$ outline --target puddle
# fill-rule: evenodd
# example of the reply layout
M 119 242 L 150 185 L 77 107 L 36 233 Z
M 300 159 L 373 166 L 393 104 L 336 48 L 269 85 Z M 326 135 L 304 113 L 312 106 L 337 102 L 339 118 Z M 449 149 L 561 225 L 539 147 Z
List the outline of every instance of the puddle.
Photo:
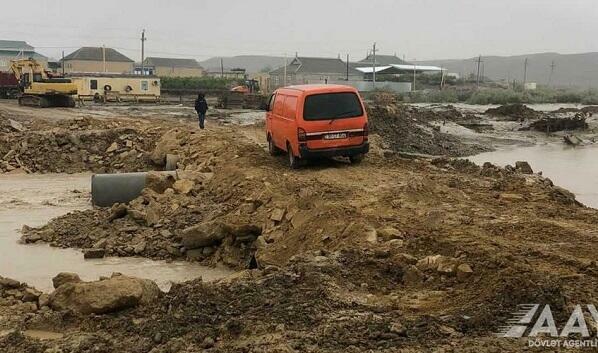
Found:
M 594 145 L 575 147 L 568 146 L 564 144 L 547 144 L 530 147 L 508 148 L 492 152 L 484 153 L 467 158 L 480 165 L 487 161 L 501 166 L 514 165 L 516 161 L 528 161 L 535 172 L 542 171 L 544 176 L 550 178 L 554 183 L 575 193 L 577 200 L 590 207 L 598 208 L 598 145 Z
M 81 210 L 89 207 L 90 174 L 52 174 L 50 175 L 0 175 L 0 275 L 19 280 L 46 292 L 53 290 L 51 278 L 60 272 L 77 272 L 83 280 L 96 280 L 101 276 L 108 276 L 113 272 L 119 272 L 128 275 L 152 279 L 164 290 L 169 290 L 171 282 L 180 282 L 200 277 L 207 281 L 223 278 L 234 272 L 225 268 L 213 268 L 182 261 L 169 263 L 141 258 L 127 258 L 113 257 L 85 261 L 80 250 L 52 248 L 45 244 L 27 245 L 19 244 L 20 230 L 24 224 L 31 226 L 41 226 L 52 218 L 65 214 L 74 210 Z

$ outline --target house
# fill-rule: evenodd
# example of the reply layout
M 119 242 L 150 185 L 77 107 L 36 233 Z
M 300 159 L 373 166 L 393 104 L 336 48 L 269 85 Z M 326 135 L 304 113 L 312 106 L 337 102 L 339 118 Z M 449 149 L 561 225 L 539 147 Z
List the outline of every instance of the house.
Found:
M 98 47 L 83 47 L 68 55 L 61 60 L 66 73 L 77 72 L 93 72 L 116 73 L 132 73 L 134 68 L 134 61 L 112 48 Z
M 4 40 L 0 40 L 0 71 L 8 71 L 11 65 L 10 61 L 15 59 L 24 58 L 32 58 L 38 61 L 46 69 L 48 64 L 48 59 L 47 57 L 36 52 L 35 51 L 34 47 L 23 41 Z
M 147 57 L 143 63 L 145 74 L 154 75 L 161 77 L 200 77 L 204 75 L 204 70 L 195 59 L 164 58 L 156 57 Z M 141 65 L 137 64 L 135 70 L 136 73 L 141 74 Z
M 286 67 L 286 81 L 284 77 L 285 73 L 285 67 L 279 68 L 270 72 L 270 83 L 273 89 L 287 85 L 326 83 L 331 83 L 341 81 L 359 80 L 363 78 L 363 73 L 356 70 L 339 58 L 330 58 L 302 57 L 296 56 Z
M 376 61 L 376 66 L 400 65 L 410 64 L 396 56 L 396 55 L 376 55 L 375 59 Z M 373 66 L 374 57 L 371 53 L 365 58 L 354 64 L 357 66 Z

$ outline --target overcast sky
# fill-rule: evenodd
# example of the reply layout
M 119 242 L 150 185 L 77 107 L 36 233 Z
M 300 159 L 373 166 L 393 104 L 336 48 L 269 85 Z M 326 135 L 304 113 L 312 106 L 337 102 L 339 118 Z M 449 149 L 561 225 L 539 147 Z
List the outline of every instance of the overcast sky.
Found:
M 146 56 L 193 57 L 201 61 L 213 56 L 229 56 L 242 54 L 293 55 L 296 51 L 305 56 L 333 56 L 350 54 L 352 58 L 361 59 L 375 40 L 381 54 L 397 54 L 411 60 L 467 58 L 479 55 L 510 55 L 543 52 L 572 53 L 598 51 L 598 0 L 341 0 L 305 0 L 299 1 L 275 0 L 160 0 L 108 0 L 96 1 L 64 0 L 60 1 L 28 0 L 25 4 L 15 1 L 2 3 L 3 15 L 0 24 L 0 39 L 25 40 L 37 48 L 39 52 L 57 58 L 63 49 L 67 54 L 81 46 L 106 46 L 116 48 L 137 61 L 140 57 L 140 31 L 146 28 Z

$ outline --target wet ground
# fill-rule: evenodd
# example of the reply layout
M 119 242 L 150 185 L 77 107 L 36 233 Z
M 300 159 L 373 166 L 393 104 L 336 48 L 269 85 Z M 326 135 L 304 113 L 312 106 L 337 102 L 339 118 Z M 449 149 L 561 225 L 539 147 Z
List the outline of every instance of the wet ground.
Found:
M 44 291 L 50 291 L 52 287 L 51 278 L 60 272 L 77 272 L 83 280 L 93 280 L 101 276 L 108 276 L 114 272 L 155 280 L 163 290 L 169 289 L 171 281 L 179 282 L 201 277 L 205 280 L 219 279 L 233 273 L 225 268 L 213 268 L 186 262 L 173 262 L 169 263 L 141 258 L 108 258 L 96 260 L 84 260 L 81 251 L 74 249 L 57 249 L 44 244 L 34 245 L 24 245 L 17 243 L 20 236 L 19 231 L 23 225 L 34 226 L 43 225 L 51 219 L 69 212 L 90 207 L 89 196 L 90 174 L 54 174 L 50 175 L 0 175 L 0 271 L 3 275 L 23 281 Z
M 468 158 L 479 165 L 488 162 L 502 166 L 509 164 L 514 165 L 516 161 L 528 161 L 535 172 L 542 171 L 543 175 L 551 179 L 555 184 L 563 187 L 575 193 L 579 201 L 590 207 L 598 208 L 598 146 L 594 145 L 574 147 L 559 143 L 552 143 L 527 147 L 515 147 L 503 149 L 497 151 L 479 154 Z

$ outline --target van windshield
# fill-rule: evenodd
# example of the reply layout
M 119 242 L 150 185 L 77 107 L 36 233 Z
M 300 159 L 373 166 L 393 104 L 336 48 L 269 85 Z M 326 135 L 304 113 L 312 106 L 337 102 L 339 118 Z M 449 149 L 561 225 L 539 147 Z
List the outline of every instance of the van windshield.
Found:
M 358 96 L 352 92 L 343 92 L 339 93 L 334 93 L 316 94 L 307 96 L 305 100 L 303 117 L 305 121 L 340 119 L 343 118 L 357 117 L 363 115 L 362 107 Z

